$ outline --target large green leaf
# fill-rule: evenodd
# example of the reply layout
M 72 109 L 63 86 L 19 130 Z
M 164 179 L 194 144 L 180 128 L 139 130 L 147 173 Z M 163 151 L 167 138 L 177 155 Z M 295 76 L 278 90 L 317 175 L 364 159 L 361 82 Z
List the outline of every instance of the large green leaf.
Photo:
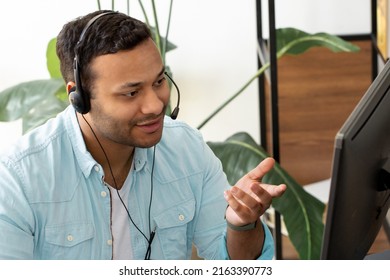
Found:
M 62 78 L 62 75 L 60 69 L 60 62 L 56 52 L 56 44 L 57 40 L 58 39 L 54 38 L 49 41 L 46 52 L 47 68 L 51 78 Z
M 64 90 L 64 83 L 62 79 L 49 79 L 47 80 L 37 80 L 28 82 L 24 82 L 12 87 L 6 89 L 0 93 L 0 121 L 12 121 L 20 118 L 26 115 L 36 106 L 45 100 L 50 100 L 50 97 L 54 96 Z
M 36 105 L 23 116 L 22 126 L 23 134 L 32 129 L 44 123 L 49 119 L 54 117 L 60 112 L 64 110 L 69 104 L 68 100 L 63 100 L 58 98 L 58 94 L 54 95 L 50 95 L 45 99 L 40 100 Z
M 322 219 L 325 205 L 307 192 L 276 162 L 274 169 L 266 175 L 263 181 L 268 183 L 277 184 L 284 183 L 287 185 L 287 189 L 283 196 L 274 200 L 272 206 L 282 215 L 291 241 L 298 253 L 301 259 L 319 259 L 320 255 L 324 225 Z M 240 132 L 230 137 L 225 142 L 208 142 L 208 144 L 216 155 L 221 160 L 225 172 L 230 183 L 233 184 L 245 174 L 256 166 L 265 158 L 269 156 L 247 133 Z
M 326 33 L 322 33 L 310 34 L 300 30 L 293 28 L 282 28 L 276 30 L 277 52 L 278 58 L 285 54 L 296 55 L 300 54 L 313 47 L 325 47 L 329 49 L 334 52 L 356 52 L 360 50 L 359 47 L 337 36 Z

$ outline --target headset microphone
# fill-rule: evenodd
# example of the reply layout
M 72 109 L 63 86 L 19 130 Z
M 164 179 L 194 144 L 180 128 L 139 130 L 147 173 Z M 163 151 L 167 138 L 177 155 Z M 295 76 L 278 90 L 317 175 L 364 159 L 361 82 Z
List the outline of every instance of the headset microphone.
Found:
M 174 81 L 168 74 L 166 71 L 165 74 L 169 79 L 172 83 L 176 89 L 177 93 L 178 96 L 177 101 L 176 107 L 172 110 L 171 115 L 170 114 L 171 119 L 175 120 L 177 117 L 179 113 L 180 107 L 179 109 L 180 101 L 180 91 L 177 85 Z

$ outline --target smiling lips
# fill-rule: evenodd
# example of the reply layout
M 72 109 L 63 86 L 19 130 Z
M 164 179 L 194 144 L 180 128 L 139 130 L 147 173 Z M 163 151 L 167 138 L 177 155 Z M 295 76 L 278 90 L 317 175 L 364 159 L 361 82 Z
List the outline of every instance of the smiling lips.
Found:
M 149 134 L 153 133 L 157 131 L 161 128 L 163 122 L 162 121 L 162 117 L 158 117 L 158 118 L 141 124 L 137 124 L 137 127 L 143 131 L 144 133 L 148 133 Z

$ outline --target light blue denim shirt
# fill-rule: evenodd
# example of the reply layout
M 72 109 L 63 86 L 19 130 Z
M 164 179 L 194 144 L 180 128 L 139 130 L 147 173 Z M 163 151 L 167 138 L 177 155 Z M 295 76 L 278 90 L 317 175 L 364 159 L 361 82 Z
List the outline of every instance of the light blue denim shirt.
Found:
M 104 175 L 102 167 L 96 162 L 86 148 L 73 108 L 69 106 L 65 111 L 45 124 L 22 137 L 0 160 L 0 259 L 112 259 L 111 206 L 109 190 L 103 180 Z M 152 244 L 151 259 L 191 259 L 192 243 L 197 247 L 199 256 L 206 259 L 229 259 L 226 244 L 226 223 L 224 219 L 226 204 L 222 191 L 230 187 L 222 170 L 220 162 L 205 143 L 199 132 L 180 121 L 166 118 L 161 142 L 156 146 L 155 163 L 153 175 L 153 197 L 151 209 L 151 229 L 156 228 L 156 234 Z M 153 156 L 153 148 L 146 149 L 136 148 L 134 156 L 134 170 L 130 173 L 131 183 L 128 205 L 131 217 L 143 233 L 149 238 L 149 204 L 151 193 L 151 172 Z M 148 245 L 147 241 L 135 227 L 131 226 L 131 240 L 134 259 L 143 259 Z M 273 241 L 270 233 L 266 226 L 266 236 L 261 259 L 272 259 L 274 252 Z

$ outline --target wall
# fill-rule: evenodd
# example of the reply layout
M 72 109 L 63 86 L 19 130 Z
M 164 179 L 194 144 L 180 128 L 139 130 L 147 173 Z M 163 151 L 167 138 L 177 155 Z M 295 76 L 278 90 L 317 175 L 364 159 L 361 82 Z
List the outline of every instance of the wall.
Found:
M 170 40 L 177 45 L 177 49 L 168 54 L 167 61 L 182 92 L 182 98 L 180 118 L 195 126 L 201 123 L 220 103 L 238 90 L 251 76 L 257 69 L 256 54 L 255 1 L 229 0 L 183 0 L 174 1 Z M 42 0 L 36 1 L 21 0 L 17 1 L 1 1 L 0 6 L 0 32 L 1 36 L 0 69 L 0 90 L 24 81 L 48 78 L 45 63 L 45 52 L 47 41 L 56 36 L 64 23 L 78 16 L 96 9 L 97 5 L 95 0 Z M 277 27 L 292 26 L 310 32 L 324 31 L 337 34 L 369 33 L 370 29 L 370 8 L 368 0 L 330 0 L 326 1 L 310 0 L 276 0 Z M 244 130 L 249 132 L 257 141 L 259 137 L 257 99 L 257 90 L 255 82 L 245 93 L 223 111 L 209 124 L 204 127 L 202 131 L 206 140 L 223 140 L 235 132 Z M 0 123 L 0 151 L 4 150 L 21 134 L 20 121 L 10 123 Z M 164 27 L 169 0 L 158 0 L 160 25 Z M 131 15 L 143 19 L 139 11 L 137 1 L 131 1 Z M 126 7 L 118 4 L 126 1 L 116 1 L 118 5 L 114 9 L 126 12 Z M 111 1 L 101 0 L 102 8 L 110 8 Z M 267 8 L 265 2 L 263 9 Z

